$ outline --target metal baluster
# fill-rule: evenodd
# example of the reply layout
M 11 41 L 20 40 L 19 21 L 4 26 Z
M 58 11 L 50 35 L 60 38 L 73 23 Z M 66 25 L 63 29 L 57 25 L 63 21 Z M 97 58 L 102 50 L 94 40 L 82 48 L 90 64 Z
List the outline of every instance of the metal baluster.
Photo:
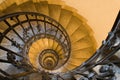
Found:
M 5 63 L 12 63 L 10 61 L 1 59 L 0 58 L 0 62 Z
M 57 77 L 63 80 L 66 80 L 63 78 L 59 75 L 57 75 Z M 59 79 L 58 78 L 58 80 L 59 80 Z
M 60 39 L 61 41 L 62 36 L 60 33 L 59 41 Z M 62 49 L 62 48 L 57 52 L 59 53 Z
M 18 18 L 17 16 L 16 18 L 17 20 L 21 27 L 22 27 L 23 31 L 23 39 L 26 40 L 27 33 L 27 29 L 25 29 L 21 22 Z
M 114 48 L 116 49 L 114 50 L 104 57 L 97 62 L 97 64 L 104 62 L 106 60 L 107 60 L 112 57 L 115 53 L 116 52 L 120 49 L 120 46 L 116 47 L 118 48 Z
M 7 73 L 1 69 L 0 68 L 0 72 L 6 76 L 10 76 L 11 75 Z
M 81 70 L 81 72 L 84 72 L 88 70 L 93 68 L 94 67 L 98 65 L 106 60 L 107 60 L 115 54 L 115 52 L 119 50 L 120 48 L 120 47 L 117 47 L 116 49 L 111 52 L 106 56 L 101 59 L 92 65 L 88 67 L 85 69 Z
M 55 36 L 56 37 L 59 30 L 57 29 Z M 58 44 L 55 50 L 57 50 L 57 49 L 59 45 L 60 44 Z M 58 24 L 58 26 L 59 26 L 59 25 Z
M 19 54 L 8 49 L 4 47 L 0 46 L 0 50 L 1 49 L 6 51 L 11 53 L 9 54 L 13 54 L 18 56 L 24 58 L 23 56 Z
M 53 44 L 52 49 L 54 46 L 54 41 L 56 37 L 58 30 L 58 28 L 56 31 L 54 27 L 52 31 L 55 31 L 55 34 L 53 40 Z
M 30 34 L 29 32 L 28 32 L 30 28 L 29 26 L 27 29 L 26 27 L 24 32 L 23 30 L 23 37 L 26 42 L 30 37 L 29 33 Z
M 19 35 L 15 29 L 13 29 L 11 25 L 5 20 L 4 21 L 9 27 L 10 28 L 14 31 L 15 35 L 16 33 L 18 37 L 25 43 L 24 39 Z
M 17 48 L 22 49 L 22 48 L 19 43 L 18 43 L 15 41 L 13 41 L 13 38 L 11 39 L 5 35 L 3 36 L 12 43 L 12 45 L 16 47 Z
M 35 15 L 36 20 L 37 24 L 38 33 L 39 32 L 41 31 L 39 24 L 40 25 L 37 18 L 37 15 Z
M 34 36 L 36 39 L 35 33 L 32 26 L 28 17 L 28 15 L 25 15 L 27 19 L 31 29 Z
M 53 33 L 52 32 L 53 27 L 54 26 L 50 25 L 49 34 Z M 48 37 L 48 43 L 49 45 L 47 46 L 50 46 L 49 39 Z M 53 22 L 51 19 L 51 24 Z M 54 41 L 53 40 L 53 42 L 54 42 Z
M 45 16 L 44 19 L 44 24 L 45 34 L 45 38 L 46 36 L 46 27 Z
M 18 15 L 16 18 L 19 24 L 22 28 L 25 32 L 25 29 L 21 22 L 18 18 Z

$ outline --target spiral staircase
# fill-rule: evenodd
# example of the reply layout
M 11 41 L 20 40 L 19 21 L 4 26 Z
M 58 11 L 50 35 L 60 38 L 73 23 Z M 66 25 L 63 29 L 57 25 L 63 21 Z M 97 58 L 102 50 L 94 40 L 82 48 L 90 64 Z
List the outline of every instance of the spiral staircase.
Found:
M 82 65 L 83 66 L 85 61 L 89 60 L 90 57 L 95 53 L 96 49 L 96 42 L 93 36 L 93 32 L 89 26 L 87 24 L 85 19 L 76 12 L 76 10 L 68 6 L 66 6 L 64 2 L 58 0 L 57 2 L 53 0 L 5 0 L 0 6 L 0 60 L 0 72 L 1 72 L 0 76 L 2 80 L 14 80 L 12 79 L 18 80 L 16 79 L 25 80 L 76 80 L 70 75 L 73 75 L 71 71 Z

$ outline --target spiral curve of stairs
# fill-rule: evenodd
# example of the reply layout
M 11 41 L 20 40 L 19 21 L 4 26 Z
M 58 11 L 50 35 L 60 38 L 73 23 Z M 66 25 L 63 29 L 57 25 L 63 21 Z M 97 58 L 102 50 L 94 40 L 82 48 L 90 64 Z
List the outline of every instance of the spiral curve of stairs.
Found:
M 0 43 L 1 41 L 0 48 L 0 59 L 4 59 L 4 60 L 8 59 L 8 56 L 14 55 L 9 53 L 14 53 L 15 56 L 15 60 L 19 61 L 23 60 L 30 64 L 34 69 L 51 73 L 65 73 L 70 71 L 74 69 L 78 66 L 79 66 L 91 57 L 96 50 L 96 42 L 93 36 L 93 32 L 89 26 L 87 25 L 87 21 L 83 17 L 78 14 L 76 10 L 68 6 L 66 6 L 64 2 L 58 0 L 57 2 L 53 0 L 5 0 L 0 6 L 0 17 L 1 15 L 0 22 L 0 28 L 1 38 Z M 8 64 L 0 63 L 0 68 L 6 71 L 9 67 L 10 65 Z M 22 54 L 22 58 L 20 57 Z M 15 54 L 16 52 L 18 55 Z

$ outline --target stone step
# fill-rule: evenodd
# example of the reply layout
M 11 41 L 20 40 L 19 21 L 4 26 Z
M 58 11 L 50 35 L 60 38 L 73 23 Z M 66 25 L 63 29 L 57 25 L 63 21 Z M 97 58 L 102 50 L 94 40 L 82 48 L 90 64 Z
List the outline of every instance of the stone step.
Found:
M 72 12 L 64 9 L 61 9 L 61 15 L 60 13 L 59 23 L 65 28 L 66 28 L 72 16 Z
M 61 6 L 60 5 L 50 4 L 48 5 L 49 11 L 49 16 L 57 21 L 58 21 L 60 16 L 61 10 Z
M 48 3 L 47 1 L 40 1 L 42 2 L 34 3 L 37 11 L 42 14 L 49 16 L 49 12 Z
M 31 0 L 30 0 L 26 2 L 19 5 L 18 5 L 20 9 L 24 12 L 37 12 L 36 8 L 34 4 Z
M 74 50 L 71 51 L 71 58 L 78 58 L 76 59 L 83 58 L 90 58 L 93 54 L 94 52 L 95 51 L 91 49 L 94 48 L 92 46 L 87 48 L 82 49 Z

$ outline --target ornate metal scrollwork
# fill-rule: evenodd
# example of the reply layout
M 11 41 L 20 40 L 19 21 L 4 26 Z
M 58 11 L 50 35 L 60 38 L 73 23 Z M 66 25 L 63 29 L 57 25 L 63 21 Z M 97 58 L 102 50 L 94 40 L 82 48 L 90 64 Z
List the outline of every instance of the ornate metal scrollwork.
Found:
M 23 38 L 26 42 L 30 37 L 30 32 L 29 34 L 30 27 L 26 28 L 24 28 L 23 34 Z
M 12 44 L 10 45 L 14 46 L 20 50 L 22 50 L 22 48 L 20 44 L 19 43 L 18 44 L 16 40 L 15 42 L 13 38 L 10 40 L 12 40 Z
M 99 72 L 100 72 L 98 76 L 95 78 L 99 79 L 110 80 L 116 80 L 115 71 L 116 73 L 115 69 L 114 69 L 112 64 L 106 64 L 108 65 L 104 65 L 100 68 Z

